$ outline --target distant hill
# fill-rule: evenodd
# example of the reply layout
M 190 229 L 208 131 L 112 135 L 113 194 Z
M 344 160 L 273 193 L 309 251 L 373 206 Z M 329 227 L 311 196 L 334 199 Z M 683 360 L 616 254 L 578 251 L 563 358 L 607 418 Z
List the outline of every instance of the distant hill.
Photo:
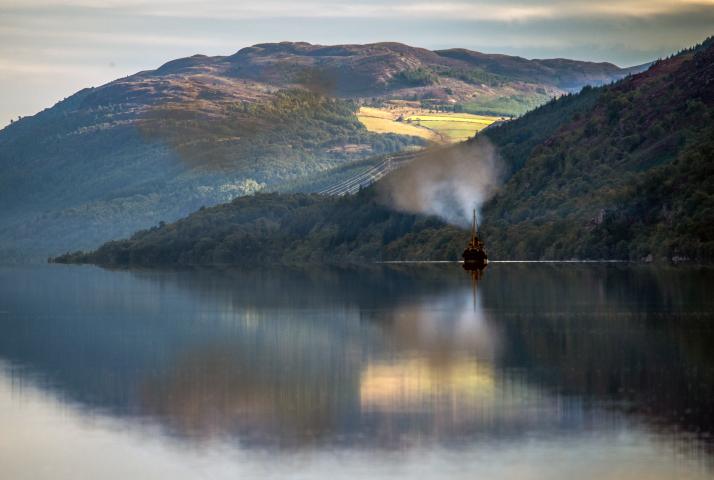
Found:
M 565 90 L 579 90 L 583 85 L 598 86 L 606 84 L 630 74 L 638 73 L 646 69 L 649 65 L 641 65 L 623 69 L 611 63 L 605 62 L 585 62 L 559 58 L 555 59 L 537 59 L 529 60 L 521 57 L 498 54 L 488 54 L 462 49 L 448 49 L 436 51 L 439 56 L 458 60 L 470 65 L 477 69 L 507 78 L 520 80 L 525 82 L 549 84 Z
M 714 39 L 654 64 L 648 71 L 629 77 L 609 86 L 592 88 L 555 100 L 516 120 L 486 130 L 484 134 L 498 147 L 506 166 L 506 181 L 496 196 L 484 206 L 482 233 L 492 259 L 605 259 L 714 261 Z M 108 243 L 93 253 L 67 255 L 59 260 L 116 264 L 239 263 L 260 259 L 268 261 L 336 261 L 400 259 L 457 259 L 467 234 L 433 218 L 396 213 L 376 202 L 373 188 L 342 199 L 314 196 L 250 196 L 222 206 L 203 210 L 179 222 L 135 234 L 131 239 Z
M 96 88 L 86 88 L 36 115 L 19 120 L 0 132 L 0 260 L 36 258 L 74 247 L 93 248 L 103 242 L 164 221 L 172 221 L 195 210 L 257 191 L 279 189 L 284 185 L 376 156 L 424 145 L 425 141 L 414 136 L 369 133 L 354 116 L 360 104 L 404 98 L 435 108 L 461 108 L 519 114 L 565 91 L 567 85 L 559 79 L 575 67 L 533 67 L 540 72 L 538 79 L 528 79 L 522 72 L 513 75 L 499 65 L 509 59 L 523 66 L 532 61 L 503 56 L 482 64 L 396 43 L 329 46 L 287 43 L 254 45 L 230 56 L 212 57 L 198 55 L 169 62 L 155 70 L 140 72 Z M 594 83 L 616 79 L 630 72 L 607 64 L 570 62 L 587 72 L 573 82 Z
M 215 68 L 225 68 L 228 74 L 284 87 L 297 84 L 343 97 L 380 98 L 393 98 L 423 100 L 433 105 L 460 105 L 477 113 L 500 115 L 519 115 L 556 95 L 587 85 L 602 85 L 647 68 L 642 66 L 623 69 L 611 64 L 558 59 L 544 60 L 532 60 L 506 55 L 488 54 L 462 49 L 431 51 L 394 42 L 363 45 L 320 46 L 302 42 L 283 42 L 257 45 L 243 49 L 230 57 L 214 59 Z M 175 68 L 197 68 L 192 63 Z

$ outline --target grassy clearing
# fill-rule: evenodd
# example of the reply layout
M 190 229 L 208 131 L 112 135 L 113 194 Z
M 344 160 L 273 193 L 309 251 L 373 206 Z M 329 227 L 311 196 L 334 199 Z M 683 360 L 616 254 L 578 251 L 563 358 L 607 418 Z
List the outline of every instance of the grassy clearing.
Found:
M 533 92 L 528 95 L 520 95 L 514 94 L 510 95 L 493 97 L 481 96 L 474 100 L 463 103 L 462 106 L 465 112 L 484 113 L 496 115 L 515 116 L 522 115 L 531 110 L 549 101 L 552 95 L 550 94 L 540 94 Z
M 425 115 L 411 115 L 405 118 L 405 122 L 435 131 L 445 138 L 450 142 L 457 142 L 466 140 L 501 118 L 479 115 L 475 115 L 460 113 L 434 113 Z
M 461 113 L 435 112 L 408 105 L 389 105 L 384 108 L 361 107 L 358 113 L 358 119 L 370 131 L 378 133 L 394 133 L 418 136 L 439 143 L 453 143 L 466 140 L 496 121 L 504 119 L 499 117 Z
M 361 107 L 357 115 L 360 122 L 366 127 L 368 131 L 376 133 L 390 133 L 415 136 L 431 141 L 440 142 L 442 138 L 437 134 L 429 129 L 403 122 L 395 121 L 399 117 L 394 117 L 390 112 L 376 108 L 366 107 Z

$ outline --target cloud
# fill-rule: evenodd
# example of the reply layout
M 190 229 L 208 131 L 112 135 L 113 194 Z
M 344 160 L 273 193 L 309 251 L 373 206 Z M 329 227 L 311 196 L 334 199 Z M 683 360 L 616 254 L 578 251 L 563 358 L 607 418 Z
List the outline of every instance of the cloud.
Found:
M 33 74 L 48 75 L 60 74 L 63 75 L 71 75 L 77 77 L 86 76 L 95 73 L 96 69 L 87 66 L 62 64 L 32 63 L 0 60 L 0 78 L 15 75 Z
M 11 37 L 17 39 L 24 37 L 35 40 L 39 38 L 61 40 L 80 41 L 86 45 L 96 47 L 97 44 L 117 45 L 170 46 L 187 46 L 196 48 L 221 46 L 226 47 L 234 46 L 216 38 L 180 36 L 182 35 L 152 34 L 112 32 L 65 30 L 38 31 L 37 29 L 24 27 L 0 26 L 0 37 Z
M 209 0 L 202 2 L 179 0 L 0 0 L 0 8 L 79 8 L 112 9 L 137 15 L 189 18 L 244 19 L 268 18 L 397 18 L 466 20 L 500 22 L 523 22 L 546 19 L 591 18 L 649 18 L 654 16 L 675 15 L 687 10 L 714 8 L 714 0 L 603 0 L 595 2 L 588 0 L 536 2 L 526 0 L 506 1 L 489 0 L 471 1 L 434 2 L 430 0 L 394 1 L 334 1 L 316 0 L 301 2 L 282 0 L 265 0 L 258 2 L 219 0 Z

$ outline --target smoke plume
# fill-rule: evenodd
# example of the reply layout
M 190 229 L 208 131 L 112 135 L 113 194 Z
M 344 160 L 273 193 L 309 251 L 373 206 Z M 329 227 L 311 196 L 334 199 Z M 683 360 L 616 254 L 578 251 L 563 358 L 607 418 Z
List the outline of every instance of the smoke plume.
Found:
M 496 192 L 501 177 L 500 160 L 493 145 L 486 138 L 478 138 L 471 142 L 430 151 L 418 157 L 407 166 L 397 170 L 384 179 L 380 187 L 380 197 L 386 204 L 403 211 L 435 215 L 452 224 L 467 227 L 471 224 L 472 209 L 476 209 L 479 220 L 481 207 Z

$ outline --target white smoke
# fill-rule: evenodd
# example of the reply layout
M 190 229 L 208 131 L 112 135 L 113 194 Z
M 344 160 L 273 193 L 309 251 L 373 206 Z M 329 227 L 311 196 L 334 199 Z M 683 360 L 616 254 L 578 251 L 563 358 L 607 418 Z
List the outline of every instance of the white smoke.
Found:
M 397 209 L 409 212 L 436 215 L 449 223 L 464 227 L 471 226 L 472 209 L 476 209 L 478 221 L 480 221 L 481 207 L 497 190 L 501 177 L 500 160 L 493 146 L 486 138 L 478 138 L 474 141 L 431 151 L 421 155 L 410 164 L 390 174 L 380 185 L 380 197 L 384 202 Z

